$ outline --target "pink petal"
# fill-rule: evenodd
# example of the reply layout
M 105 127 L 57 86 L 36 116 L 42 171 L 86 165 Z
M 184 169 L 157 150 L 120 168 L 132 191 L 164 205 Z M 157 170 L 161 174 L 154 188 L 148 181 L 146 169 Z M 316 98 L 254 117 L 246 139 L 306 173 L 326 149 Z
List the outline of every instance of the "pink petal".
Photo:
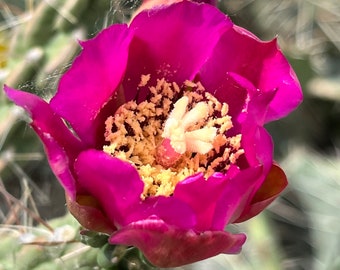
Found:
M 252 183 L 247 184 L 252 186 L 247 195 L 246 200 L 241 208 L 239 208 L 238 215 L 236 214 L 233 215 L 232 221 L 238 217 L 241 213 L 245 211 L 244 209 L 248 208 L 251 203 L 252 199 L 257 191 L 265 180 L 272 167 L 273 153 L 273 144 L 272 139 L 268 132 L 261 126 L 253 127 L 250 119 L 249 122 L 245 122 L 243 129 L 242 145 L 245 151 L 245 153 L 242 157 L 238 163 L 242 169 L 236 177 L 240 178 L 245 168 L 255 168 L 260 165 L 261 169 L 260 174 L 254 174 L 252 179 Z
M 236 218 L 240 216 L 248 202 L 248 198 L 253 191 L 258 181 L 261 181 L 262 167 L 258 166 L 241 171 L 234 177 L 228 180 L 227 184 L 219 198 L 217 198 L 215 210 L 211 229 L 216 230 L 223 230 L 226 224 L 232 223 Z
M 238 234 L 234 235 L 227 232 L 219 231 L 208 231 L 197 233 L 191 230 L 182 230 L 167 224 L 159 219 L 154 218 L 139 221 L 132 223 L 111 235 L 109 242 L 113 244 L 132 245 L 138 247 L 144 254 L 151 263 L 159 267 L 175 267 L 191 263 L 211 257 L 221 253 L 231 254 L 240 252 L 242 246 L 246 239 L 245 234 Z
M 117 158 L 112 157 L 101 151 L 89 150 L 81 153 L 75 164 L 76 171 L 78 175 L 78 180 L 81 186 L 90 194 L 98 200 L 105 213 L 113 224 L 119 228 L 134 221 L 147 218 L 153 215 L 157 216 L 163 219 L 167 222 L 186 229 L 193 227 L 196 223 L 196 219 L 191 209 L 184 203 L 173 197 L 152 197 L 142 200 L 141 195 L 143 191 L 144 184 L 141 180 L 137 171 L 132 165 Z
M 75 163 L 75 170 L 78 176 L 78 180 L 82 188 L 83 188 L 91 195 L 96 198 L 111 222 L 118 227 L 127 223 L 131 212 L 134 212 L 135 207 L 139 204 L 144 185 L 140 178 L 136 169 L 127 162 L 125 162 L 117 158 L 112 157 L 102 151 L 92 150 L 88 150 L 81 153 Z
M 250 116 L 244 123 L 242 127 L 242 146 L 245 151 L 244 155 L 247 159 L 248 166 L 256 166 L 259 164 L 263 166 L 264 173 L 267 174 L 271 168 L 273 157 L 273 142 L 271 137 L 267 130 L 264 127 L 255 125 Z
M 207 180 L 206 180 L 202 174 L 198 174 L 194 176 L 189 177 L 182 181 L 178 183 L 174 192 L 174 197 L 184 202 L 192 208 L 195 213 L 197 220 L 197 224 L 194 228 L 199 231 L 210 230 L 212 225 L 212 221 L 218 199 L 220 198 L 226 185 L 228 180 L 226 176 L 220 173 L 216 173 Z
M 264 57 L 262 71 L 259 75 L 257 87 L 262 90 L 265 91 L 272 89 L 277 89 L 277 93 L 271 103 L 267 113 L 266 122 L 276 120 L 285 116 L 299 105 L 302 101 L 302 90 L 298 79 L 294 71 L 278 46 L 277 39 L 275 39 L 267 43 L 269 47 L 267 56 L 264 51 L 262 57 Z M 241 27 L 234 25 L 234 28 L 237 33 L 246 38 L 253 38 L 258 41 L 262 42 L 249 31 Z M 248 43 L 249 44 L 248 48 L 252 45 Z
M 240 130 L 240 124 L 238 120 L 239 115 L 242 113 L 247 106 L 248 100 L 252 93 L 256 91 L 255 87 L 247 79 L 240 76 L 236 74 L 231 73 L 227 73 L 220 80 L 218 84 L 216 84 L 215 80 L 211 80 L 202 74 L 199 79 L 205 87 L 207 91 L 213 94 L 220 102 L 224 102 L 228 104 L 229 108 L 228 114 L 232 117 L 234 128 L 230 130 L 228 134 L 233 133 L 237 134 Z
M 189 205 L 179 199 L 172 196 L 170 197 L 159 196 L 155 197 L 150 197 L 146 199 L 140 205 L 138 209 L 136 209 L 135 213 L 131 214 L 131 220 L 135 221 L 147 218 L 151 216 L 156 216 L 163 220 L 167 223 L 178 227 L 182 229 L 189 229 L 195 227 L 197 220 L 195 214 L 192 210 Z
M 128 56 L 128 51 L 133 32 L 129 31 L 126 25 L 113 25 L 103 31 L 91 40 L 81 43 L 83 50 L 74 62 L 70 69 L 63 76 L 60 82 L 57 94 L 53 98 L 50 103 L 52 108 L 60 115 L 71 124 L 73 128 L 81 139 L 89 145 L 93 147 L 103 141 L 104 127 L 104 123 L 108 115 L 103 113 L 102 109 L 110 102 L 111 112 L 112 115 L 119 104 L 115 107 L 111 104 L 115 101 L 113 97 L 118 90 L 121 81 L 124 75 Z
M 13 102 L 22 107 L 30 114 L 32 121 L 30 124 L 43 142 L 51 168 L 70 197 L 75 198 L 76 188 L 76 183 L 72 169 L 74 160 L 77 156 L 84 148 L 82 144 L 70 131 L 65 125 L 61 119 L 44 100 L 32 94 L 9 88 L 5 85 L 4 89 L 6 94 Z
M 230 174 L 228 172 L 227 176 L 229 176 L 228 184 L 224 192 L 217 203 L 218 207 L 216 209 L 215 221 L 213 229 L 219 229 L 223 228 L 224 224 L 234 222 L 241 215 L 246 215 L 246 212 L 250 209 L 254 196 L 264 182 L 272 167 L 273 153 L 273 143 L 271 137 L 267 131 L 261 126 L 254 125 L 254 120 L 253 122 L 251 114 L 243 126 L 242 146 L 245 151 L 245 153 L 237 162 L 241 169 L 240 171 Z
M 276 40 L 268 42 L 264 42 L 260 40 L 248 31 L 240 27 L 234 25 L 233 29 L 221 34 L 220 40 L 214 49 L 212 55 L 202 68 L 200 73 L 204 85 L 208 85 L 210 91 L 219 88 L 219 82 L 224 80 L 227 73 L 232 72 L 241 76 L 247 79 L 258 89 L 262 92 L 272 91 L 275 88 L 277 92 L 274 98 L 271 102 L 265 118 L 266 122 L 285 116 L 291 111 L 296 108 L 302 99 L 302 95 L 301 88 L 294 72 L 282 53 L 278 48 Z
M 232 27 L 231 20 L 213 6 L 209 5 L 202 5 L 188 1 L 184 1 L 167 7 L 163 6 L 142 12 L 135 17 L 130 26 L 135 33 L 135 37 L 130 47 L 129 58 L 126 75 L 123 84 L 125 89 L 130 89 L 130 93 L 126 96 L 128 100 L 135 98 L 136 94 L 134 91 L 138 86 L 141 74 L 151 74 L 150 86 L 154 83 L 157 78 L 165 78 L 171 82 L 177 82 L 180 86 L 186 79 L 193 79 L 199 69 L 210 55 L 222 33 Z M 139 94 L 139 101 L 145 98 L 148 89 L 144 89 Z

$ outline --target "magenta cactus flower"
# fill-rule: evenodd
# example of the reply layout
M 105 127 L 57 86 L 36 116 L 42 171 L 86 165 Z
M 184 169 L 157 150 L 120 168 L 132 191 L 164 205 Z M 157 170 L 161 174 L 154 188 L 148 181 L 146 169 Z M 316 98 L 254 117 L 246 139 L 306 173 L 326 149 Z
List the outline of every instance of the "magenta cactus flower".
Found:
M 29 113 L 32 119 L 31 125 L 43 142 L 51 168 L 65 189 L 69 210 L 85 228 L 109 234 L 109 243 L 138 247 L 153 264 L 160 267 L 174 267 L 194 262 L 222 253 L 238 253 L 246 239 L 244 234 L 233 234 L 225 230 L 226 225 L 247 220 L 259 213 L 272 202 L 287 185 L 286 175 L 273 161 L 273 145 L 271 137 L 262 125 L 268 122 L 283 117 L 296 108 L 302 99 L 301 88 L 294 72 L 278 47 L 276 39 L 265 43 L 246 30 L 233 24 L 227 16 L 211 5 L 184 1 L 166 6 L 161 6 L 139 13 L 129 25 L 121 24 L 113 25 L 99 33 L 94 39 L 80 43 L 83 49 L 70 68 L 61 78 L 57 92 L 49 103 L 34 95 L 5 86 L 5 92 L 10 99 Z

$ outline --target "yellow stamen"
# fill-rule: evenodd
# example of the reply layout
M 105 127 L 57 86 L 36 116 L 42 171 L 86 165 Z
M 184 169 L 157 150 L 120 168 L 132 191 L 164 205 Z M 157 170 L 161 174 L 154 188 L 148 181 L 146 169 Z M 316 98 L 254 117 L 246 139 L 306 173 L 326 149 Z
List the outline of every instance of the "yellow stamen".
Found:
M 241 147 L 242 138 L 240 134 L 230 137 L 225 134 L 233 127 L 231 118 L 228 114 L 228 104 L 219 102 L 213 95 L 205 91 L 203 86 L 198 82 L 185 81 L 181 88 L 175 83 L 169 83 L 162 79 L 157 81 L 157 86 L 149 87 L 150 92 L 146 100 L 138 104 L 133 100 L 124 104 L 111 116 L 105 121 L 106 127 L 105 140 L 109 143 L 102 148 L 106 152 L 128 162 L 135 166 L 145 184 L 142 198 L 161 195 L 170 196 L 173 192 L 178 182 L 193 174 L 200 172 L 207 178 L 215 172 L 226 172 L 231 164 L 235 164 L 244 151 Z M 150 79 L 150 75 L 142 75 L 139 87 L 146 87 Z

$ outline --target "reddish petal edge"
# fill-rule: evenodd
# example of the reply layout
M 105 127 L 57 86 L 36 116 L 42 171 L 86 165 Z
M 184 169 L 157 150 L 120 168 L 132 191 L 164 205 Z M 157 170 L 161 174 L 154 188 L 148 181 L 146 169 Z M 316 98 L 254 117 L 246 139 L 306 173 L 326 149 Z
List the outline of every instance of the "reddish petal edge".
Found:
M 245 234 L 232 234 L 228 232 L 220 231 L 213 231 L 195 232 L 192 230 L 182 230 L 167 224 L 159 218 L 150 218 L 140 221 L 134 222 L 111 235 L 109 242 L 113 244 L 133 245 L 141 250 L 149 261 L 156 266 L 161 267 L 176 267 L 196 262 L 222 253 L 231 254 L 239 253 L 246 239 Z
M 247 220 L 255 216 L 265 209 L 271 202 L 273 202 L 286 187 L 288 183 L 286 176 L 283 170 L 277 165 L 273 164 L 270 171 L 265 180 L 261 186 L 255 194 L 249 206 L 241 215 L 235 222 L 242 222 Z
M 99 207 L 99 203 L 94 197 L 87 195 L 77 195 L 76 200 L 72 200 L 66 193 L 66 200 L 67 206 L 70 212 L 78 221 L 83 227 L 89 230 L 99 232 L 110 234 L 117 230 L 115 226 L 111 224 L 109 220 L 105 217 L 103 213 Z

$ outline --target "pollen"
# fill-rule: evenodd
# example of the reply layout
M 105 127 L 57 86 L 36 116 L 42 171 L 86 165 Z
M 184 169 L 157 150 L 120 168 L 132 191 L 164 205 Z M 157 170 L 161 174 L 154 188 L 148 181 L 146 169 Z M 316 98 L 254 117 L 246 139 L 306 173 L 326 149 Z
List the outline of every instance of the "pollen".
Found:
M 206 91 L 200 82 L 186 81 L 180 86 L 175 83 L 167 82 L 164 78 L 157 80 L 156 86 L 148 86 L 150 79 L 150 75 L 142 75 L 139 87 L 149 87 L 149 93 L 145 100 L 138 104 L 134 99 L 122 105 L 112 116 L 108 117 L 105 123 L 106 129 L 104 136 L 107 143 L 102 149 L 107 153 L 128 162 L 137 169 L 144 183 L 144 188 L 141 198 L 146 198 L 150 196 L 171 196 L 177 184 L 188 176 L 198 173 L 203 173 L 206 179 L 215 172 L 225 173 L 229 168 L 231 164 L 236 164 L 238 159 L 245 152 L 242 148 L 242 134 L 228 136 L 229 131 L 233 126 L 231 116 L 228 115 L 229 105 L 220 101 L 210 93 Z

